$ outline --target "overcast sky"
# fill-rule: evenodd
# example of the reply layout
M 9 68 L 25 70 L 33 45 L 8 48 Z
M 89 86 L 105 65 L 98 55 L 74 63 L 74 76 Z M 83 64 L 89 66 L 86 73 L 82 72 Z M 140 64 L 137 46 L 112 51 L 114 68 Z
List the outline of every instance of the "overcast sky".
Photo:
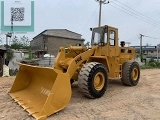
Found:
M 86 40 L 85 42 L 90 41 L 91 37 L 91 33 L 89 28 L 98 26 L 98 22 L 99 4 L 94 0 L 35 0 L 35 29 L 34 33 L 27 33 L 28 38 L 32 38 L 41 32 L 46 29 L 66 29 L 82 34 L 82 38 Z M 151 37 L 160 38 L 160 0 L 115 0 L 111 0 L 110 4 L 104 4 L 102 7 L 102 20 L 101 25 L 109 25 L 115 27 L 119 29 L 119 40 L 124 41 L 131 42 L 131 45 L 139 45 L 139 34 L 143 34 Z M 156 45 L 160 43 L 160 39 L 152 39 L 147 37 L 143 37 L 143 45 L 147 45 L 145 44 L 148 43 L 152 45 Z

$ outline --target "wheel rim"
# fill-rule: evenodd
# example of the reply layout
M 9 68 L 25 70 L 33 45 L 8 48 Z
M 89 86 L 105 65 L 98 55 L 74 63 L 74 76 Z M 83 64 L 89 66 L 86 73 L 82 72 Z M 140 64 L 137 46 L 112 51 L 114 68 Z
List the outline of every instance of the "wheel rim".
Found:
M 135 67 L 132 71 L 132 76 L 133 80 L 135 80 L 136 81 L 138 77 L 138 69 L 136 68 Z
M 105 81 L 105 78 L 103 73 L 99 72 L 95 75 L 94 80 L 94 88 L 98 91 L 102 89 L 104 85 Z

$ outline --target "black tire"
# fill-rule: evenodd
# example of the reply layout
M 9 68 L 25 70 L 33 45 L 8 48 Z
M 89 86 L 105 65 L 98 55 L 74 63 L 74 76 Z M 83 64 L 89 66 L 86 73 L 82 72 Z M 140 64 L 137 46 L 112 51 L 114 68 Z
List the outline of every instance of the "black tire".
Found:
M 129 86 L 136 86 L 138 84 L 140 75 L 140 68 L 138 63 L 137 62 L 129 61 L 127 62 L 125 62 L 122 67 L 122 76 L 121 81 L 124 85 Z
M 100 98 L 105 92 L 107 88 L 108 83 L 108 79 L 107 70 L 105 66 L 103 64 L 95 62 L 91 62 L 86 64 L 82 67 L 78 77 L 78 84 L 80 92 L 82 92 L 86 97 L 93 98 Z

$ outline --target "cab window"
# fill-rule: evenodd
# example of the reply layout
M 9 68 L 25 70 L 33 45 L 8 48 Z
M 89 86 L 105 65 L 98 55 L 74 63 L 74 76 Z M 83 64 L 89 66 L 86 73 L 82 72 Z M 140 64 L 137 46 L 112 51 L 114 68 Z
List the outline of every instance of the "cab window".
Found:
M 107 44 L 107 29 L 102 27 L 98 28 L 94 28 L 92 32 L 92 37 L 91 44 L 94 45 L 103 45 Z
M 109 35 L 110 33 L 109 38 L 110 42 L 110 46 L 115 46 L 115 31 L 111 30 L 110 29 Z
M 105 29 L 104 34 L 104 43 L 107 44 L 107 29 Z

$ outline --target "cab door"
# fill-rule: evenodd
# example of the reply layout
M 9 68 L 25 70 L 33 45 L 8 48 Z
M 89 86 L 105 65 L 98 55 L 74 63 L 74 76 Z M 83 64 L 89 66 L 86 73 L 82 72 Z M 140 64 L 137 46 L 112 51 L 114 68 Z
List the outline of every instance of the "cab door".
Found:
M 110 57 L 117 56 L 118 56 L 118 37 L 117 30 L 113 28 L 109 28 L 108 31 L 108 37 L 109 43 L 108 41 L 109 45 L 109 55 Z
M 120 70 L 119 63 L 119 59 L 118 54 L 119 56 L 118 51 L 119 53 L 118 40 L 118 29 L 110 27 L 109 27 L 108 31 L 108 35 L 109 51 L 108 62 L 110 69 L 109 74 L 108 74 L 110 78 L 118 78 L 119 76 L 119 68 Z

